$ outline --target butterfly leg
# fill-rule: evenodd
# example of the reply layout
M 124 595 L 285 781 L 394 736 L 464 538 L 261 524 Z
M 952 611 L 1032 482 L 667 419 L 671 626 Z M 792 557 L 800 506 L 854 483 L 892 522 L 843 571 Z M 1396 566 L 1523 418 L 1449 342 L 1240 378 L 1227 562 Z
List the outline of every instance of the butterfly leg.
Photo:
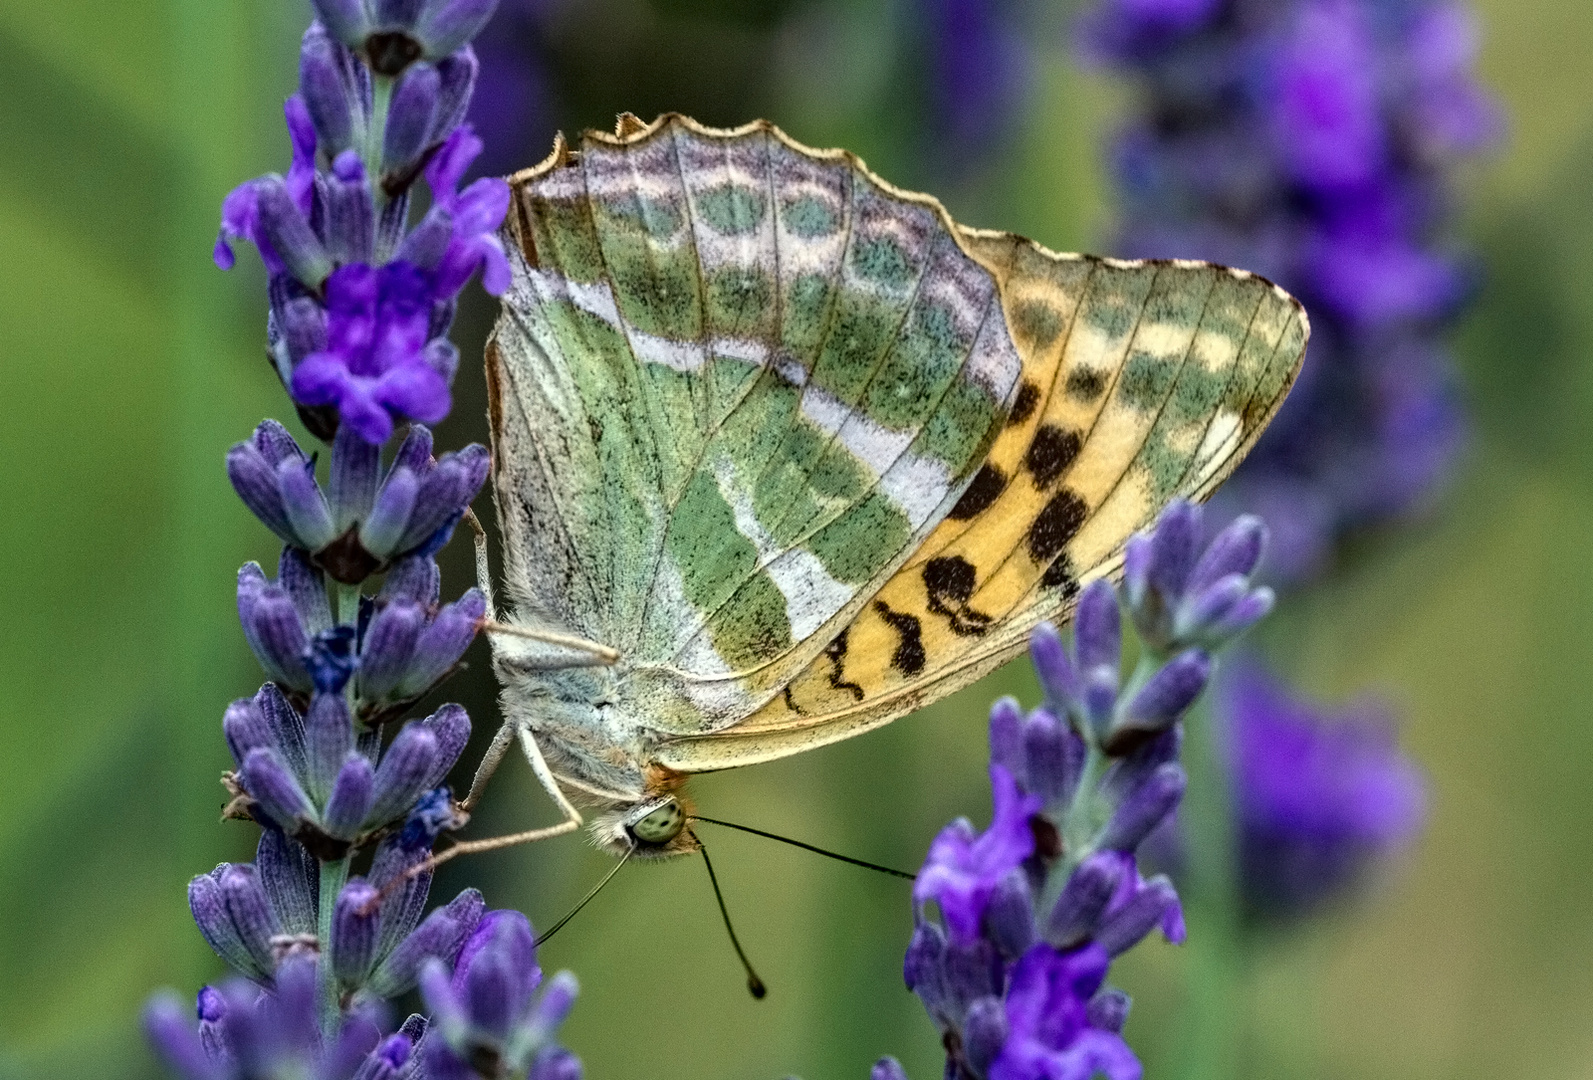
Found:
M 537 779 L 564 815 L 564 820 L 554 825 L 512 834 L 469 841 L 459 841 L 409 870 L 407 876 L 428 872 L 460 855 L 480 853 L 539 841 L 572 832 L 584 823 L 581 815 L 568 800 L 547 765 L 529 726 L 509 720 L 501 726 L 477 770 L 470 793 L 459 808 L 468 814 L 506 753 L 510 742 L 516 735 Z

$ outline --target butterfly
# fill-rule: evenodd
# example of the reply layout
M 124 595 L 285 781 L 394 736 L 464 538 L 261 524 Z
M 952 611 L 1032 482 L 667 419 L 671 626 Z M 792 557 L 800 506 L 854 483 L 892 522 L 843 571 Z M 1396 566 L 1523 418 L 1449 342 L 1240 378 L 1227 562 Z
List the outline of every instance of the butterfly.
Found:
M 1206 499 L 1254 444 L 1297 376 L 1309 330 L 1303 307 L 1280 288 L 1251 273 L 1200 262 L 1125 260 L 1052 252 L 1013 234 L 958 226 L 934 198 L 891 187 L 848 151 L 805 148 L 765 120 L 721 131 L 669 113 L 648 126 L 625 114 L 613 134 L 591 132 L 514 177 L 503 237 L 514 273 L 486 352 L 495 493 L 510 613 L 489 626 L 506 718 L 466 806 L 516 738 L 565 820 L 555 827 L 460 846 L 476 849 L 571 831 L 584 821 L 574 802 L 597 807 L 596 839 L 619 854 L 669 855 L 697 849 L 682 788 L 691 774 L 768 761 L 864 733 L 956 690 L 1018 655 L 1037 622 L 1069 618 L 1082 583 L 1118 571 L 1125 542 L 1174 497 Z M 484 541 L 478 541 L 478 573 L 487 582 Z

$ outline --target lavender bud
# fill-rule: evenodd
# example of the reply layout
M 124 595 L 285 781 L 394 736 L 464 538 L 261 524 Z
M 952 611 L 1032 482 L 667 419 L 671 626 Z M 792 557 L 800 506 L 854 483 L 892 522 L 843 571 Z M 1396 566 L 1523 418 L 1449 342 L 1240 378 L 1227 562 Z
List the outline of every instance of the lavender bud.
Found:
M 237 699 L 227 707 L 223 721 L 224 736 L 235 763 L 240 766 L 252 749 L 275 747 L 276 741 L 273 732 L 255 699 Z
M 1251 591 L 1207 628 L 1207 636 L 1214 641 L 1224 641 L 1239 635 L 1269 614 L 1275 603 L 1275 595 L 1272 589 L 1264 586 Z
M 1189 593 L 1199 593 L 1225 577 L 1236 575 L 1247 578 L 1254 573 L 1264 553 L 1268 537 L 1268 529 L 1260 518 L 1250 514 L 1245 514 L 1238 517 L 1219 533 L 1199 560 L 1189 579 L 1188 588 Z
M 359 834 L 372 806 L 376 781 L 371 763 L 357 752 L 351 752 L 346 758 L 336 777 L 321 818 L 322 829 L 329 835 L 339 839 L 352 840 Z
M 237 601 L 239 616 L 246 640 L 269 678 L 283 686 L 307 692 L 312 683 L 301 659 L 309 643 L 298 610 L 285 590 L 268 582 L 258 564 L 248 563 L 238 573 Z
M 1025 789 L 1041 798 L 1048 806 L 1066 797 L 1077 779 L 1078 767 L 1082 765 L 1084 747 L 1081 741 L 1050 712 L 1042 708 L 1034 710 L 1024 722 L 1021 733 L 1024 764 Z
M 461 995 L 455 991 L 445 962 L 435 957 L 427 957 L 416 978 L 422 999 L 430 1016 L 430 1033 L 452 1045 L 463 1042 L 470 1030 L 470 1017 Z
M 415 499 L 414 508 L 399 544 L 399 550 L 411 550 L 428 544 L 436 533 L 450 526 L 475 497 L 485 480 L 490 467 L 490 453 L 478 444 L 472 444 L 456 452 L 444 454 L 422 479 Z
M 575 975 L 568 971 L 560 971 L 549 980 L 528 1019 L 527 1027 L 534 1031 L 539 1040 L 551 1039 L 573 1008 L 579 993 L 579 984 Z
M 452 214 L 445 208 L 433 205 L 419 224 L 404 237 L 395 257 L 428 270 L 434 270 L 440 263 L 452 240 L 454 232 L 454 222 Z
M 270 906 L 267 895 L 253 866 L 246 864 L 230 864 L 220 869 L 218 881 L 222 904 L 240 943 L 248 953 L 256 969 L 269 973 L 274 967 L 271 938 L 281 933 L 280 924 Z
M 1028 786 L 1024 764 L 1022 734 L 1023 713 L 1020 705 L 1014 698 L 1007 696 L 997 700 L 991 708 L 989 727 L 990 761 L 1005 767 L 1024 786 Z
M 319 20 L 324 24 L 331 35 L 350 48 L 357 48 L 372 29 L 366 0 L 312 0 Z
M 1118 853 L 1106 851 L 1093 854 L 1084 859 L 1072 872 L 1046 921 L 1045 939 L 1058 949 L 1072 948 L 1091 937 L 1101 914 L 1117 890 L 1126 871 L 1125 860 Z
M 307 767 L 307 760 L 303 719 L 273 683 L 265 683 L 253 698 L 272 731 L 273 747 L 294 775 L 303 775 Z
M 223 1026 L 227 1011 L 225 996 L 213 987 L 203 986 L 196 998 L 196 1012 L 199 1023 L 198 1032 L 200 1042 L 212 1062 L 227 1055 Z
M 985 912 L 984 927 L 988 937 L 1009 958 L 1019 957 L 1034 941 L 1034 919 L 1032 907 L 1032 896 L 1026 874 L 1022 867 L 1016 867 L 1004 875 L 997 884 Z
M 1131 1007 L 1131 1000 L 1128 994 L 1120 990 L 1108 987 L 1103 989 L 1088 1003 L 1087 1014 L 1090 1026 L 1097 1029 L 1120 1034 L 1125 1026 Z
M 479 63 L 473 49 L 469 45 L 438 61 L 437 67 L 440 77 L 440 85 L 434 123 L 429 139 L 430 144 L 439 142 L 464 121 L 478 75 Z
M 352 729 L 346 703 L 341 694 L 333 691 L 315 694 L 305 719 L 307 758 L 306 780 L 310 790 L 319 798 L 329 797 L 335 779 L 349 753 L 354 749 Z
M 396 561 L 388 572 L 378 597 L 379 601 L 407 598 L 425 607 L 436 605 L 440 590 L 440 573 L 435 561 L 429 557 L 413 556 Z
M 1121 651 L 1121 628 L 1116 596 L 1111 584 L 1104 579 L 1099 579 L 1087 586 L 1080 598 L 1075 620 L 1075 648 L 1079 666 L 1087 676 L 1092 669 L 1108 669 L 1115 674 L 1119 670 Z
M 979 1076 L 987 1075 L 992 1062 L 999 1056 L 1008 1034 L 1004 1002 L 999 998 L 992 996 L 981 998 L 970 1003 L 963 1031 L 964 1052 L 968 1062 Z
M 381 997 L 393 997 L 415 986 L 422 966 L 427 959 L 435 958 L 446 964 L 451 964 L 463 942 L 475 928 L 485 912 L 485 904 L 479 892 L 468 888 L 446 906 L 435 910 L 386 957 L 367 984 L 371 992 Z M 444 1023 L 436 1005 L 427 993 L 428 1005 L 433 1009 L 433 1023 Z M 449 982 L 445 968 L 443 982 Z
M 350 91 L 348 64 L 344 48 L 320 25 L 312 23 L 301 42 L 299 84 L 300 92 L 313 122 L 320 148 L 332 157 L 355 144 L 356 130 L 364 124 L 363 103 L 355 99 Z
M 409 520 L 413 514 L 420 487 L 420 481 L 411 470 L 395 462 L 382 485 L 370 516 L 362 525 L 359 532 L 360 541 L 367 551 L 383 559 L 397 551 Z
M 411 723 L 403 728 L 383 756 L 375 775 L 374 797 L 369 809 L 369 818 L 372 828 L 400 818 L 428 787 L 427 782 L 435 768 L 437 755 L 437 741 L 435 736 L 423 723 Z
M 1170 881 L 1164 876 L 1159 875 L 1138 888 L 1132 899 L 1105 918 L 1094 936 L 1096 941 L 1112 956 L 1120 955 L 1136 944 L 1159 925 L 1169 926 L 1169 913 L 1180 906 L 1177 895 Z M 1182 921 L 1180 916 L 1175 925 L 1181 929 Z
M 290 273 L 309 289 L 318 289 L 333 267 L 330 257 L 290 195 L 282 177 L 269 175 L 255 181 L 260 225 L 264 239 L 282 260 Z
M 313 474 L 313 465 L 307 460 L 284 459 L 276 468 L 276 484 L 282 508 L 291 530 L 288 542 L 312 551 L 317 550 L 331 543 L 335 536 L 331 515 Z
M 361 987 L 375 960 L 380 931 L 380 914 L 377 904 L 378 890 L 363 879 L 355 877 L 345 885 L 336 899 L 332 921 L 330 947 L 333 971 L 341 987 L 346 991 Z
M 471 727 L 468 715 L 464 708 L 456 704 L 447 704 L 421 722 L 432 732 L 437 743 L 432 773 L 427 778 L 425 787 L 434 788 L 443 782 L 463 751 L 469 739 Z
M 291 545 L 304 546 L 288 518 L 279 487 L 274 465 L 268 462 L 252 443 L 240 443 L 229 449 L 226 464 L 229 479 L 236 493 L 254 515 L 283 541 Z
M 457 601 L 442 608 L 430 625 L 423 630 L 416 644 L 412 660 L 396 688 L 397 696 L 406 700 L 422 694 L 451 671 L 474 639 L 485 615 L 485 602 L 480 592 L 472 587 Z
M 428 56 L 434 58 L 442 57 L 454 52 L 474 38 L 491 16 L 497 5 L 497 0 L 433 0 L 423 11 L 416 29 L 416 35 L 424 45 Z
M 324 577 L 299 550 L 290 546 L 284 548 L 279 561 L 277 583 L 290 597 L 307 632 L 313 635 L 330 628 L 333 623 Z
M 329 472 L 327 493 L 334 520 L 334 529 L 340 536 L 353 526 L 369 517 L 376 497 L 381 472 L 380 447 L 367 442 L 345 427 L 341 427 L 334 439 Z M 369 191 L 359 197 L 369 203 Z M 339 158 L 340 163 L 350 155 L 346 154 Z M 354 163 L 358 166 L 358 157 L 354 154 Z
M 528 1073 L 527 1080 L 582 1080 L 583 1072 L 581 1062 L 574 1054 L 560 1046 L 545 1046 L 535 1058 Z M 569 974 L 562 971 L 560 975 Z
M 173 993 L 163 992 L 149 1002 L 144 1012 L 143 1025 L 147 1036 L 156 1051 L 166 1064 L 185 1080 L 221 1080 L 227 1073 L 207 1054 L 199 1036 L 190 1025 L 187 1009 Z
M 374 251 L 376 227 L 376 211 L 374 195 L 368 182 L 363 163 L 356 150 L 344 150 L 334 161 L 331 173 L 325 175 L 326 238 L 330 254 L 338 263 L 365 263 L 370 261 Z
M 1097 839 L 1100 848 L 1131 853 L 1141 842 L 1178 804 L 1182 797 L 1187 782 L 1183 768 L 1174 761 L 1159 767 L 1141 784 L 1123 799 Z
M 360 657 L 358 684 L 362 701 L 378 701 L 386 699 L 408 673 L 418 642 L 425 627 L 425 613 L 421 605 L 406 597 L 401 597 L 387 603 L 378 609 L 367 630 Z
M 420 62 L 409 66 L 400 78 L 392 96 L 384 139 L 382 170 L 384 177 L 404 174 L 412 170 L 430 144 L 440 102 L 442 78 L 438 69 L 431 64 Z
M 260 748 L 249 752 L 240 770 L 242 786 L 257 803 L 261 811 L 283 829 L 291 833 L 296 831 L 302 823 L 315 820 L 314 808 L 304 791 L 277 753 L 270 749 Z
M 941 966 L 947 950 L 947 943 L 944 931 L 935 923 L 919 918 L 904 957 L 903 968 L 904 982 L 909 990 L 919 996 L 932 1016 L 941 1016 L 945 998 L 941 982 Z
M 1211 658 L 1199 649 L 1189 649 L 1156 671 L 1128 704 L 1125 711 L 1103 741 L 1103 749 L 1110 754 L 1124 754 L 1150 735 L 1166 730 L 1178 721 L 1204 689 L 1210 677 L 1212 666 Z
M 1169 505 L 1158 520 L 1151 538 L 1150 564 L 1148 568 L 1149 584 L 1167 598 L 1181 597 L 1186 590 L 1199 553 L 1202 536 L 1201 513 L 1198 507 L 1180 498 Z
M 1149 575 L 1152 559 L 1152 546 L 1150 538 L 1141 532 L 1130 537 L 1125 546 L 1123 586 L 1126 599 L 1131 609 L 1136 612 L 1144 609 L 1149 601 Z
M 1034 668 L 1045 694 L 1048 707 L 1058 716 L 1066 715 L 1070 708 L 1079 700 L 1081 693 L 1080 679 L 1055 626 L 1047 621 L 1036 626 L 1030 637 L 1030 654 Z
M 219 879 L 228 864 L 224 864 L 210 874 L 197 876 L 189 882 L 188 899 L 192 916 L 202 936 L 216 954 L 238 971 L 257 979 L 269 977 L 270 965 L 259 963 L 236 929 L 228 912 Z
M 894 1058 L 887 1056 L 882 1058 L 872 1067 L 869 1080 L 909 1080 L 901 1064 Z
M 278 830 L 268 828 L 261 831 L 254 864 L 273 911 L 277 913 L 283 933 L 299 935 L 317 933 L 318 864 L 301 845 Z
M 473 1028 L 486 1032 L 500 1043 L 506 1039 L 521 1004 L 516 998 L 519 982 L 508 968 L 506 958 L 494 951 L 483 950 L 464 970 L 464 997 Z

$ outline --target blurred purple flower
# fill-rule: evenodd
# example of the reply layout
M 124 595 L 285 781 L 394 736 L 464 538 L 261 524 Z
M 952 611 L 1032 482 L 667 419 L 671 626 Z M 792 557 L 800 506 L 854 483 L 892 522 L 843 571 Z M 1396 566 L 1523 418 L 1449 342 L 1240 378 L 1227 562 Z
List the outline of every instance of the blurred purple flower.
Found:
M 1398 751 L 1391 717 L 1377 705 L 1365 705 L 1333 713 L 1293 697 L 1255 665 L 1235 668 L 1222 683 L 1219 711 L 1229 744 L 1239 838 L 1241 890 L 1248 910 L 1259 917 L 1299 915 L 1344 891 L 1377 859 L 1404 849 L 1420 832 L 1426 816 L 1426 786 L 1418 768 Z
M 474 43 L 480 62 L 480 74 L 469 118 L 486 143 L 487 152 L 477 165 L 492 175 L 506 174 L 540 159 L 547 151 L 554 130 L 555 97 L 549 80 L 547 57 L 548 19 L 567 0 L 505 0 Z
M 1204 0 L 1099 0 L 1079 26 L 1080 47 L 1091 60 L 1135 78 L 1142 91 L 1140 110 L 1118 137 L 1112 157 L 1122 210 L 1118 248 L 1130 255 L 1212 259 L 1264 273 L 1300 296 L 1313 318 L 1313 336 L 1303 376 L 1257 448 L 1215 500 L 1218 518 L 1262 512 L 1275 532 L 1270 573 L 1282 581 L 1300 581 L 1324 568 L 1343 532 L 1415 509 L 1440 486 L 1465 439 L 1465 416 L 1439 335 L 1474 288 L 1475 271 L 1440 241 L 1450 220 L 1451 173 L 1460 160 L 1491 147 L 1502 129 L 1499 110 L 1473 80 L 1476 34 L 1468 12 L 1452 0 L 1415 0 L 1397 5 L 1364 0 L 1284 0 L 1254 5 Z
M 930 38 L 934 124 L 962 149 L 981 149 L 1010 127 L 1032 81 L 1033 58 L 1020 23 L 1021 9 L 1005 0 L 921 0 Z

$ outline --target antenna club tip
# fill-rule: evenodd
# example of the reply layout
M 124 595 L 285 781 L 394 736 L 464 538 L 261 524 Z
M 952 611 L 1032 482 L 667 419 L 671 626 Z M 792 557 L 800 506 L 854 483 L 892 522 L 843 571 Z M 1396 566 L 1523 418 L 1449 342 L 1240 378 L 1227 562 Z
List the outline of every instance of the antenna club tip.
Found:
M 751 975 L 748 980 L 747 987 L 752 997 L 757 1000 L 761 1000 L 765 998 L 767 991 L 766 985 L 755 975 Z

